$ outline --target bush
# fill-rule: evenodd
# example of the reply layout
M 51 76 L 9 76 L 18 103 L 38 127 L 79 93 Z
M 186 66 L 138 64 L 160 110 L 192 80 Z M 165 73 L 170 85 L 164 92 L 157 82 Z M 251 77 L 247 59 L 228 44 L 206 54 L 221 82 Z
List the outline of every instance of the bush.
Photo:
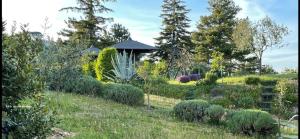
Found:
M 161 84 L 168 84 L 167 79 L 168 78 L 157 76 L 159 77 L 153 77 L 153 76 L 149 78 L 149 80 L 150 84 L 154 85 Z
M 220 123 L 219 122 L 224 114 L 225 112 L 224 108 L 222 106 L 218 105 L 211 105 L 211 106 L 207 108 L 205 112 L 212 122 L 216 123 Z
M 105 99 L 109 99 L 120 103 L 131 105 L 143 105 L 144 103 L 144 94 L 142 90 L 138 88 L 128 84 L 106 84 L 103 89 L 103 96 Z
M 148 84 L 144 91 L 145 92 L 149 92 L 150 94 L 162 96 L 172 98 L 181 99 L 185 99 L 185 96 L 188 91 L 194 87 L 193 85 L 187 85 L 169 84 Z
M 112 63 L 111 62 L 113 57 L 116 55 L 117 51 L 115 48 L 105 48 L 99 53 L 95 66 L 95 70 L 97 79 L 101 81 L 108 81 L 108 80 L 105 76 L 113 74 L 111 70 L 113 69 Z
M 255 133 L 262 135 L 267 135 L 276 134 L 278 130 L 278 126 L 275 124 L 276 122 L 269 113 L 268 113 L 264 111 L 249 109 L 245 110 L 241 110 L 234 113 L 233 114 L 230 118 L 230 115 L 228 121 L 228 126 L 230 130 L 234 133 L 241 133 L 249 135 L 253 135 Z
M 176 117 L 182 120 L 193 121 L 198 121 L 203 120 L 203 119 L 205 115 L 205 110 L 209 107 L 209 103 L 206 101 L 198 99 L 199 100 L 189 100 L 183 101 L 177 104 L 174 108 L 174 112 Z
M 193 91 L 195 90 L 188 90 L 190 91 L 186 92 L 184 100 L 185 99 L 186 100 L 190 100 L 195 98 L 196 96 L 195 92 Z
M 86 63 L 82 65 L 82 71 L 84 75 L 88 75 L 96 78 L 95 67 L 96 63 L 96 59 L 95 61 L 91 61 Z
M 63 89 L 64 91 L 69 92 L 83 94 L 89 95 L 100 94 L 102 90 L 101 82 L 92 77 L 88 76 L 80 76 L 82 77 L 75 78 L 75 80 L 68 85 Z
M 211 100 L 210 99 L 210 104 L 220 105 L 226 108 L 229 108 L 231 104 L 232 106 L 233 103 L 231 101 L 226 98 L 216 98 Z
M 186 83 L 192 80 L 191 79 L 190 77 L 186 75 L 183 75 L 178 77 L 177 76 L 176 80 L 182 83 Z
M 190 74 L 189 76 L 191 80 L 192 81 L 196 81 L 200 79 L 200 74 Z
M 260 78 L 256 77 L 249 77 L 245 78 L 245 83 L 248 85 L 258 85 L 260 82 Z
M 268 86 L 275 86 L 277 84 L 277 80 L 261 80 L 260 83 L 261 85 Z
M 249 108 L 254 108 L 255 106 L 255 102 L 252 97 L 241 97 L 241 98 L 237 100 L 237 107 L 246 109 Z
M 154 66 L 155 67 L 151 70 L 153 71 L 151 72 L 153 76 L 158 76 L 165 75 L 167 71 L 167 65 L 165 60 L 162 60 L 160 61 L 152 66 Z
M 218 78 L 216 74 L 211 72 L 207 72 L 205 75 L 205 78 L 201 80 L 200 80 L 195 84 L 198 85 L 211 85 L 216 83 L 216 81 Z

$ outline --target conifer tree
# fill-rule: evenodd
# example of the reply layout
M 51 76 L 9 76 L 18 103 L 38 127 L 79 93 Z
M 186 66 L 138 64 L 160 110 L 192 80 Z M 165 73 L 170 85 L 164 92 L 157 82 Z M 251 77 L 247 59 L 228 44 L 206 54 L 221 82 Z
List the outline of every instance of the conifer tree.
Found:
M 112 21 L 112 18 L 106 18 L 102 16 L 96 15 L 96 13 L 101 13 L 99 14 L 110 12 L 112 12 L 112 10 L 108 8 L 103 5 L 104 2 L 113 1 L 115 0 L 77 0 L 77 2 L 78 6 L 72 7 L 66 7 L 59 10 L 61 11 L 65 11 L 63 10 L 81 13 L 85 16 L 84 19 L 78 20 L 74 18 L 69 18 L 66 22 L 66 23 L 70 29 L 63 29 L 60 33 L 61 35 L 69 37 L 70 42 L 71 41 L 83 41 L 83 40 L 87 41 L 88 45 L 88 46 L 93 45 L 99 47 L 101 46 L 98 46 L 99 35 L 96 34 L 100 31 L 104 31 L 104 28 L 99 25 L 103 25 L 108 21 Z M 71 30 L 75 28 L 75 31 Z
M 190 39 L 190 33 L 187 29 L 191 26 L 189 25 L 190 19 L 186 16 L 189 11 L 184 4 L 185 3 L 181 0 L 164 0 L 163 2 L 162 9 L 162 13 L 160 17 L 162 17 L 163 21 L 162 22 L 162 30 L 159 37 L 155 38 L 156 42 L 156 47 L 158 47 L 159 48 L 157 52 L 153 53 L 152 57 L 153 59 L 158 58 L 168 61 L 168 71 L 172 71 L 174 67 L 175 68 L 184 68 L 180 65 L 178 65 L 184 56 L 188 56 L 191 51 L 193 47 L 193 46 Z M 186 58 L 181 62 L 185 62 L 189 61 Z M 175 75 L 176 77 L 176 72 Z
M 224 54 L 224 59 L 228 62 L 226 63 L 231 63 L 233 56 L 233 51 L 235 48 L 232 38 L 233 29 L 236 24 L 236 15 L 240 9 L 232 0 L 209 0 L 209 10 L 211 14 L 207 16 L 201 16 L 199 22 L 197 26 L 197 31 L 192 33 L 192 40 L 196 47 L 196 54 L 202 56 L 199 59 L 200 61 L 210 63 L 211 57 L 213 51 L 217 51 Z M 227 70 L 231 71 L 231 64 L 227 65 Z

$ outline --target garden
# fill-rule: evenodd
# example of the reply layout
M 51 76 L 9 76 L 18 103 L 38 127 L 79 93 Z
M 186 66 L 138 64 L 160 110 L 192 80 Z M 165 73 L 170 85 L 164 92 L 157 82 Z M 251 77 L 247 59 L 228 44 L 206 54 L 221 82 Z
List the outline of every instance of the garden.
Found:
M 268 48 L 282 45 L 282 39 L 288 32 L 286 27 L 277 24 L 268 17 L 264 18 L 253 24 L 247 19 L 235 19 L 236 14 L 241 10 L 232 0 L 219 1 L 209 0 L 210 14 L 200 18 L 196 31 L 189 33 L 186 29 L 188 25 L 187 9 L 182 1 L 178 0 L 171 1 L 163 0 L 162 9 L 163 27 L 156 43 L 157 50 L 151 52 L 148 57 L 133 50 L 129 51 L 113 47 L 117 44 L 131 40 L 129 30 L 119 24 L 114 24 L 106 35 L 97 36 L 94 30 L 98 29 L 96 25 L 106 18 L 99 18 L 93 13 L 82 7 L 96 8 L 100 11 L 110 11 L 95 0 L 83 0 L 77 8 L 72 7 L 62 8 L 62 10 L 80 11 L 85 14 L 87 18 L 77 21 L 70 18 L 68 23 L 75 31 L 64 29 L 61 33 L 69 38 L 66 40 L 59 39 L 55 41 L 49 39 L 46 47 L 44 39 L 32 38 L 26 24 L 20 26 L 22 32 L 5 33 L 6 23 L 2 19 L 2 74 L 3 78 L 2 89 L 2 138 L 33 138 L 74 138 L 83 139 L 107 138 L 117 139 L 182 138 L 223 138 L 227 139 L 238 138 L 298 138 L 298 70 L 288 69 L 281 73 L 277 73 L 272 67 L 262 64 L 262 53 Z M 96 54 L 85 51 L 92 46 L 97 47 L 100 51 Z M 226 25 L 220 24 L 214 20 L 222 20 Z M 233 39 L 223 40 L 229 36 Z M 179 20 L 177 25 L 172 23 Z M 178 34 L 174 36 L 169 34 Z

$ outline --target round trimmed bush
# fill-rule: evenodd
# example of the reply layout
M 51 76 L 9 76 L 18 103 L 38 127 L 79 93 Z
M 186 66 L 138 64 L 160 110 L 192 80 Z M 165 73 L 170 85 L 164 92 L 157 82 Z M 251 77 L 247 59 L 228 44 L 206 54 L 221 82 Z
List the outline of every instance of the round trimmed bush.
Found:
M 102 89 L 102 87 L 101 82 L 90 76 L 80 76 L 76 77 L 73 77 L 72 80 L 66 80 L 66 81 L 61 84 L 63 84 L 61 90 L 67 92 L 83 94 L 87 94 L 91 95 L 96 94 L 100 94 Z
M 105 99 L 109 99 L 120 103 L 131 105 L 143 105 L 144 103 L 144 94 L 142 90 L 141 89 L 128 84 L 118 84 L 112 83 L 114 84 L 106 84 L 104 87 L 103 92 L 103 96 Z
M 186 75 L 182 75 L 182 76 L 177 77 L 177 81 L 181 82 L 182 83 L 186 83 L 192 80 L 191 79 L 190 77 Z
M 261 81 L 260 78 L 256 77 L 248 77 L 246 78 L 245 79 L 245 83 L 248 85 L 256 85 L 260 84 Z
M 229 106 L 232 105 L 232 103 L 229 99 L 225 98 L 215 98 L 210 100 L 210 104 L 220 105 L 226 108 L 227 108 L 231 107 Z
M 207 108 L 205 112 L 212 122 L 216 123 L 220 123 L 219 122 L 224 114 L 225 112 L 224 108 L 222 106 L 218 105 L 211 105 L 211 106 Z
M 256 133 L 260 135 L 267 135 L 276 134 L 278 130 L 278 126 L 275 124 L 276 122 L 268 112 L 257 110 L 251 109 L 247 109 L 245 110 L 241 110 L 234 113 L 233 114 L 228 120 L 228 126 L 230 130 L 234 133 L 241 133 L 249 135 L 252 135 Z
M 191 121 L 199 121 L 203 120 L 203 119 L 205 115 L 205 110 L 209 107 L 209 103 L 207 101 L 198 99 L 196 100 L 189 100 L 183 101 L 177 104 L 174 108 L 174 112 L 176 117 L 182 120 Z

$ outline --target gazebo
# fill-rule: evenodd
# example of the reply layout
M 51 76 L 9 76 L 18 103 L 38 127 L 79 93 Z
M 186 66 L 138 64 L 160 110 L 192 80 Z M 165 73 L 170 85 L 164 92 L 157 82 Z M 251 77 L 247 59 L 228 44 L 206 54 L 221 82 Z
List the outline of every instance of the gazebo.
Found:
M 131 53 L 132 50 L 132 52 L 136 57 L 136 59 L 139 59 L 142 53 L 149 53 L 154 51 L 158 49 L 158 48 L 152 46 L 136 41 L 135 41 L 130 38 L 128 40 L 118 43 L 112 46 L 116 48 L 118 52 L 123 52 L 124 50 L 128 53 Z M 83 51 L 83 53 L 88 52 L 93 55 L 95 56 L 99 55 L 98 54 L 101 50 L 99 48 L 92 46 L 91 47 Z

